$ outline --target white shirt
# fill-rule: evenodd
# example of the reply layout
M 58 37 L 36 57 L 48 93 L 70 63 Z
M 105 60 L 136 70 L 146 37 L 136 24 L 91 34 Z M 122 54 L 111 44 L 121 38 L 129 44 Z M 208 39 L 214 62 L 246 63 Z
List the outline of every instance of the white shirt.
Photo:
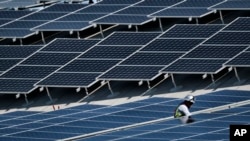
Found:
M 179 118 L 182 123 L 187 123 L 189 116 L 191 116 L 191 114 L 188 108 L 185 104 L 181 104 L 178 108 L 178 110 L 184 114 L 184 116 L 180 117 Z

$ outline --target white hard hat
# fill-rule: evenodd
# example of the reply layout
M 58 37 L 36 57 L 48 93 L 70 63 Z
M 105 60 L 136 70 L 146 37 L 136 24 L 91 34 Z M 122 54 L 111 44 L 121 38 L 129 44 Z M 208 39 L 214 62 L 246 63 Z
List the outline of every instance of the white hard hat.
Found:
M 195 103 L 195 97 L 191 95 L 187 95 L 184 99 L 186 100 L 184 101 L 189 101 L 193 103 Z

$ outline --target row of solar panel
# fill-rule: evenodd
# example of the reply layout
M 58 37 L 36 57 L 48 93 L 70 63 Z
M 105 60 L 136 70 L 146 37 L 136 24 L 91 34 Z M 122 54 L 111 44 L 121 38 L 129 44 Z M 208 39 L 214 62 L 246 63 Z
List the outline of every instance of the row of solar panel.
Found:
M 33 85 L 42 79 L 36 86 L 61 87 L 89 87 L 97 81 L 96 78 L 100 80 L 131 80 L 135 81 L 146 80 L 151 80 L 158 76 L 160 69 L 164 73 L 216 73 L 224 67 L 221 65 L 248 47 L 247 43 L 242 45 L 242 40 L 249 41 L 231 35 L 239 32 L 234 32 L 229 36 L 228 34 L 224 35 L 223 44 L 205 44 L 219 34 L 224 25 L 176 25 L 162 34 L 141 32 L 134 33 L 128 32 L 116 32 L 101 41 L 97 40 L 60 39 L 55 40 L 41 49 L 30 57 L 24 60 L 16 66 L 9 70 L 10 67 L 19 62 L 22 56 L 17 56 L 14 54 L 25 47 L 19 49 L 11 48 L 2 48 L 5 53 L 0 57 L 4 65 L 0 71 L 8 71 L 1 74 L 1 92 L 16 93 L 22 92 L 26 93 L 34 89 Z M 216 32 L 219 32 L 202 45 L 198 45 Z M 231 24 L 232 25 L 238 21 L 245 21 L 250 18 L 240 18 Z M 227 41 L 231 41 L 233 38 L 236 45 L 228 45 Z M 29 48 L 30 54 L 39 48 Z M 240 36 L 244 36 L 249 32 L 242 32 Z M 192 50 L 184 56 L 181 56 L 189 50 Z M 121 62 L 120 62 L 123 58 L 127 58 Z M 73 81 L 68 81 L 69 77 Z M 118 66 L 113 66 L 118 63 Z M 161 69 L 167 66 L 164 70 Z
M 150 98 L 135 102 L 133 102 L 115 106 L 109 106 L 85 104 L 80 106 L 50 112 L 34 113 L 29 113 L 29 114 L 21 112 L 0 115 L 0 139 L 8 139 L 17 140 L 21 138 L 29 140 L 51 140 L 62 139 L 75 136 L 98 132 L 99 131 L 104 131 L 135 124 L 157 120 L 161 118 L 167 118 L 172 117 L 174 108 L 183 100 L 181 99 L 175 99 L 157 97 L 153 98 Z M 198 111 L 234 103 L 249 100 L 249 91 L 224 90 L 210 93 L 208 94 L 197 96 L 197 101 L 191 109 L 197 112 Z M 108 135 L 122 132 L 121 135 L 130 134 L 129 130 L 135 130 L 147 132 L 153 129 L 164 129 L 169 130 L 170 127 L 175 126 L 179 129 L 178 125 L 180 121 L 176 120 L 167 120 L 169 121 L 164 121 L 152 124 L 126 130 L 99 135 L 88 139 L 91 140 L 95 140 L 101 136 L 106 140 Z M 209 120 L 223 118 L 224 122 L 229 121 L 228 123 L 218 125 L 217 127 L 223 128 L 231 123 L 232 118 L 227 118 L 226 114 L 220 114 L 221 117 L 214 113 L 215 114 L 205 114 L 193 115 L 199 121 L 195 124 L 202 126 L 213 124 L 213 122 L 203 122 L 203 119 Z M 234 120 L 242 123 L 246 123 L 250 119 L 246 116 L 242 117 L 235 116 Z M 246 112 L 242 115 L 248 115 L 248 107 L 243 107 L 240 111 Z M 201 133 L 210 129 L 205 129 L 198 132 Z M 122 136 L 113 136 L 113 138 L 119 138 Z M 131 134 L 140 133 L 136 131 Z M 225 113 L 232 112 L 232 111 L 225 111 Z M 238 109 L 232 110 L 238 112 Z
M 110 24 L 141 25 L 146 23 L 150 21 L 156 17 L 158 18 L 165 17 L 202 17 L 213 12 L 212 10 L 207 10 L 208 7 L 215 5 L 222 2 L 222 0 L 209 0 L 201 1 L 193 0 L 181 1 L 183 0 L 175 1 L 164 0 L 160 1 L 141 1 L 139 0 L 127 2 L 116 2 L 112 0 L 110 0 L 87 6 L 83 4 L 57 4 L 49 7 L 37 12 L 28 15 L 29 11 L 0 11 L 0 16 L 2 24 L 10 22 L 10 23 L 1 27 L 0 37 L 5 38 L 25 38 L 34 34 L 34 31 L 80 31 L 92 27 L 89 22 L 97 24 Z M 232 1 L 238 3 L 246 2 L 245 6 L 250 3 L 247 1 Z M 19 20 L 11 21 L 9 20 L 13 18 L 13 19 L 20 18 Z M 18 32 L 14 31 L 18 30 Z

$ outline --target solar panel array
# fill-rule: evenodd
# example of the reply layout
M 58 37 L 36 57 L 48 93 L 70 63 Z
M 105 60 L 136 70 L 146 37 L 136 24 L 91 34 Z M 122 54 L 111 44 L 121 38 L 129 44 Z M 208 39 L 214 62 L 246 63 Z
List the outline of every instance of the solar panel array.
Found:
M 39 0 L 24 0 L 21 2 L 18 0 L 6 0 L 1 2 L 0 1 L 1 6 L 0 4 L 0 9 L 11 8 L 24 8 L 38 6 L 40 5 L 41 7 L 42 3 L 38 3 L 41 1 Z
M 250 2 L 247 0 L 227 0 L 229 1 L 224 1 L 221 3 L 212 7 L 211 8 L 211 9 L 222 10 L 249 10 L 250 4 Z
M 227 129 L 230 124 L 235 123 L 248 124 L 249 122 L 247 106 L 221 111 L 217 111 L 217 113 L 200 113 L 193 116 L 197 120 L 195 123 L 188 125 L 180 125 L 179 121 L 175 119 L 164 120 L 164 118 L 171 118 L 175 108 L 183 99 L 175 99 L 158 97 L 154 97 L 138 101 L 114 106 L 109 106 L 86 104 L 65 109 L 50 112 L 32 113 L 27 114 L 22 112 L 17 112 L 0 115 L 0 128 L 1 132 L 0 139 L 19 140 L 54 140 L 70 138 L 78 136 L 83 136 L 90 134 L 96 135 L 89 138 L 85 138 L 82 140 L 104 140 L 125 139 L 136 140 L 137 138 L 141 139 L 164 138 L 164 140 L 171 138 L 175 138 L 190 137 L 194 132 L 193 130 L 181 136 L 177 136 L 172 132 L 185 132 L 185 129 L 188 130 L 194 126 L 202 126 L 200 130 L 194 133 L 198 136 L 205 137 L 201 135 L 204 132 L 221 130 L 221 134 L 225 134 L 222 139 L 228 139 Z M 207 109 L 243 101 L 249 100 L 249 91 L 224 90 L 206 94 L 204 95 L 197 96 L 197 102 L 193 105 L 192 110 L 196 112 Z M 160 122 L 154 122 L 150 124 L 146 124 L 139 126 L 135 126 L 139 123 L 150 122 L 161 119 L 162 118 Z M 222 136 L 215 136 L 218 134 L 213 134 L 214 139 Z M 133 128 L 126 129 L 125 126 L 132 126 Z M 215 127 L 211 128 L 213 124 L 219 124 Z M 116 130 L 120 128 L 124 128 L 127 130 Z M 165 130 L 164 134 L 158 133 Z M 103 134 L 98 134 L 98 132 L 103 132 Z M 246 116 L 239 117 L 239 115 L 244 115 Z M 106 133 L 108 130 L 113 132 Z M 154 136 L 157 134 L 162 136 Z

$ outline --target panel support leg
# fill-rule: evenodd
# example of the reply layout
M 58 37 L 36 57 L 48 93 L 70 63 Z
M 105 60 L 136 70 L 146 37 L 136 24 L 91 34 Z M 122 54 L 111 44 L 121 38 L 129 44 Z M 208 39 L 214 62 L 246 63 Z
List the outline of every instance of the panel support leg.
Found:
M 111 93 L 111 94 L 107 96 L 107 98 L 111 98 L 117 96 L 118 94 L 119 93 L 114 93 L 112 89 L 109 81 L 107 83 L 109 89 Z
M 41 32 L 42 40 L 44 44 L 46 44 L 43 32 Z
M 23 44 L 22 39 L 19 39 L 21 47 Z
M 80 39 L 80 33 L 81 32 L 77 31 L 77 38 Z
M 198 18 L 196 18 L 196 23 L 198 26 L 199 23 Z
M 24 94 L 26 104 L 21 105 L 24 107 L 26 107 L 32 104 L 34 102 L 29 102 L 27 96 L 27 94 Z
M 136 25 L 135 24 L 136 32 L 138 32 L 138 26 Z
M 148 80 L 147 82 L 149 90 L 151 88 L 150 83 Z
M 48 87 L 45 87 L 47 94 L 50 100 L 51 101 L 47 102 L 47 104 L 51 104 L 55 102 L 57 100 L 53 100 L 50 94 Z
M 161 19 L 159 17 L 159 24 L 161 32 L 163 32 L 163 28 Z
M 223 25 L 224 23 L 224 21 L 221 9 L 219 12 L 220 16 L 220 18 Z
M 215 85 L 215 83 L 214 76 L 215 75 L 211 74 L 211 78 L 213 85 L 214 87 Z
M 232 68 L 234 69 L 235 75 L 238 81 L 239 82 L 237 82 L 233 85 L 238 85 L 242 84 L 247 80 L 241 80 L 238 74 L 237 68 L 236 67 Z
M 100 30 L 102 38 L 104 38 L 104 35 L 103 30 L 101 25 L 99 25 Z
M 179 90 L 183 87 L 181 86 L 177 86 L 174 78 L 173 74 L 169 74 L 171 75 L 172 82 L 174 86 L 175 87 L 169 90 L 172 92 L 174 92 Z

